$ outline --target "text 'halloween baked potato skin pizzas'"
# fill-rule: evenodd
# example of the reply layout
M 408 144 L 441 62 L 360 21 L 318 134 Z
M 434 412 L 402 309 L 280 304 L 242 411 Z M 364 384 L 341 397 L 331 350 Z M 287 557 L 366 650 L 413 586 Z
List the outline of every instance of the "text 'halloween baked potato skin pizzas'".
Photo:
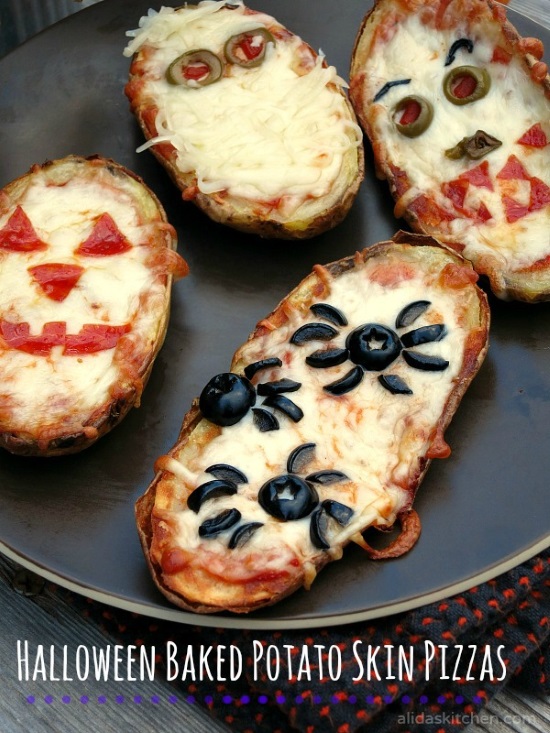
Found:
M 417 489 L 432 459 L 450 454 L 443 434 L 465 391 L 483 361 L 487 347 L 489 316 L 486 295 L 475 285 L 478 276 L 464 259 L 427 236 L 400 233 L 393 239 L 326 266 L 318 266 L 259 325 L 233 358 L 229 372 L 212 377 L 186 416 L 176 446 L 157 462 L 157 477 L 135 507 L 140 538 L 156 584 L 169 600 L 186 609 L 199 612 L 230 611 L 244 613 L 276 602 L 302 586 L 308 587 L 326 562 L 341 558 L 343 548 L 350 540 L 363 545 L 371 557 L 396 557 L 411 547 L 419 534 L 419 521 L 411 506 Z M 389 528 L 398 520 L 405 531 L 388 550 L 375 552 L 360 535 L 367 527 Z
M 176 235 L 156 197 L 137 176 L 109 159 L 72 156 L 32 167 L 29 172 L 6 186 L 0 193 L 0 445 L 15 454 L 51 456 L 79 451 L 91 444 L 118 423 L 132 406 L 137 406 L 157 354 L 163 342 L 168 320 L 172 277 L 186 275 L 188 266 L 175 251 Z
M 378 173 L 388 180 L 396 201 L 395 216 L 404 216 L 416 231 L 431 234 L 464 254 L 479 273 L 488 276 L 493 292 L 500 298 L 532 302 L 550 299 L 550 80 L 540 40 L 521 37 L 507 20 L 504 7 L 490 0 L 377 0 L 364 20 L 356 40 L 350 72 L 350 96 L 363 127 L 372 142 Z
M 338 224 L 350 210 L 363 176 L 362 135 L 337 73 L 311 47 L 269 15 L 246 8 L 242 3 L 204 2 L 175 9 L 165 7 L 142 18 L 125 53 L 133 56 L 126 93 L 153 154 L 163 164 L 186 200 L 191 200 L 211 218 L 226 225 L 266 237 L 298 239 L 312 237 Z

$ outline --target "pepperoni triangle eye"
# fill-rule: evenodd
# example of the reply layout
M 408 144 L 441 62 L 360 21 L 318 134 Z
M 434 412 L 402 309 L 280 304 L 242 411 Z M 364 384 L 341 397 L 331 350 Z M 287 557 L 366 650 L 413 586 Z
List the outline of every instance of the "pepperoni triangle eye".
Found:
M 80 244 L 75 253 L 79 255 L 95 257 L 111 256 L 121 254 L 131 249 L 132 245 L 121 232 L 112 218 L 108 213 L 104 213 L 98 218 L 90 235 L 85 241 Z
M 47 244 L 40 240 L 31 223 L 28 217 L 21 206 L 17 206 L 5 225 L 0 231 L 0 250 L 5 250 L 15 252 L 27 252 L 43 250 L 47 249 Z

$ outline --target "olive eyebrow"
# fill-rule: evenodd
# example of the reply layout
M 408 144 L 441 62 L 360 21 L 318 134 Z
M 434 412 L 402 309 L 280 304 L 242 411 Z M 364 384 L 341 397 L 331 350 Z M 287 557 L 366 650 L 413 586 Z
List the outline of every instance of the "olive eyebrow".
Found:
M 383 87 L 378 91 L 373 100 L 374 103 L 379 101 L 384 95 L 388 93 L 389 90 L 395 86 L 409 84 L 411 81 L 411 79 L 403 79 L 401 80 L 396 80 L 385 83 Z
M 470 39 L 466 38 L 462 38 L 455 41 L 451 46 L 446 59 L 444 66 L 448 66 L 455 61 L 456 54 L 461 48 L 465 48 L 470 54 L 473 52 L 474 44 Z

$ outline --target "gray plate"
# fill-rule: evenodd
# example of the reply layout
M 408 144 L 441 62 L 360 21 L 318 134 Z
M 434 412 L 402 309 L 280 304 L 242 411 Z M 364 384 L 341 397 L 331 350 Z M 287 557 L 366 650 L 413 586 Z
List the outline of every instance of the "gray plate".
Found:
M 190 204 L 182 204 L 179 194 L 150 153 L 134 153 L 142 138 L 123 94 L 129 63 L 122 55 L 126 33 L 149 8 L 149 0 L 107 0 L 58 23 L 0 60 L 0 186 L 23 173 L 34 163 L 71 154 L 103 154 L 135 170 L 159 196 L 180 236 L 180 248 L 193 273 L 175 286 L 171 322 L 166 343 L 156 364 L 140 410 L 134 410 L 114 432 L 80 455 L 50 460 L 26 459 L 0 453 L 0 547 L 7 554 L 61 584 L 105 602 L 153 616 L 191 623 L 256 628 L 312 627 L 380 616 L 420 605 L 494 576 L 550 545 L 549 452 L 545 445 L 550 419 L 550 305 L 527 306 L 494 302 L 490 355 L 463 401 L 446 437 L 454 452 L 448 461 L 434 461 L 415 503 L 423 524 L 423 535 L 411 553 L 395 561 L 371 563 L 359 548 L 347 548 L 344 559 L 324 569 L 309 592 L 302 591 L 274 607 L 247 617 L 191 615 L 170 607 L 152 584 L 139 545 L 133 519 L 133 503 L 153 478 L 153 463 L 175 441 L 183 415 L 210 376 L 227 369 L 231 356 L 257 323 L 318 263 L 330 262 L 393 235 L 398 228 L 386 185 L 376 181 L 367 151 L 368 174 L 347 221 L 334 231 L 305 243 L 264 241 L 228 230 L 209 221 Z M 265 0 L 249 4 L 272 14 L 319 49 L 346 75 L 355 36 L 367 4 L 316 0 L 314 14 L 307 0 Z M 542 28 L 510 11 L 510 17 L 524 35 L 540 35 Z

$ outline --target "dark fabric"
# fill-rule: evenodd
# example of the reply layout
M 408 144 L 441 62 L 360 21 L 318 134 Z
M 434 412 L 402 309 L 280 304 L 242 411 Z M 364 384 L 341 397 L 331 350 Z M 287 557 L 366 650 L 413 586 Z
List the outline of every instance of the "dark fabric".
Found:
M 478 717 L 487 703 L 505 684 L 525 685 L 531 692 L 550 694 L 550 550 L 507 573 L 462 594 L 406 613 L 374 621 L 323 629 L 270 632 L 211 629 L 158 621 L 107 607 L 59 589 L 83 614 L 99 624 L 105 634 L 120 643 L 155 646 L 162 663 L 167 640 L 177 644 L 178 680 L 174 682 L 176 697 L 204 706 L 238 733 L 311 733 L 368 731 L 372 733 L 448 733 L 459 730 Z M 215 680 L 194 681 L 180 680 L 190 646 L 198 666 L 200 646 L 215 648 L 208 658 Z M 245 661 L 242 674 L 232 681 L 228 659 L 231 644 L 241 650 Z M 280 668 L 265 665 L 267 654 L 254 666 L 253 651 L 260 657 L 260 644 L 269 651 L 272 664 L 279 655 Z M 214 659 L 216 646 L 224 644 L 226 661 L 217 673 Z M 414 666 L 410 671 L 402 660 L 402 672 L 399 676 L 399 647 Z M 366 650 L 370 647 L 375 656 L 376 665 L 367 666 Z M 426 652 L 438 652 L 428 666 L 429 680 L 426 673 Z M 388 667 L 388 645 L 395 647 Z M 343 663 L 340 671 L 336 664 L 339 655 Z

